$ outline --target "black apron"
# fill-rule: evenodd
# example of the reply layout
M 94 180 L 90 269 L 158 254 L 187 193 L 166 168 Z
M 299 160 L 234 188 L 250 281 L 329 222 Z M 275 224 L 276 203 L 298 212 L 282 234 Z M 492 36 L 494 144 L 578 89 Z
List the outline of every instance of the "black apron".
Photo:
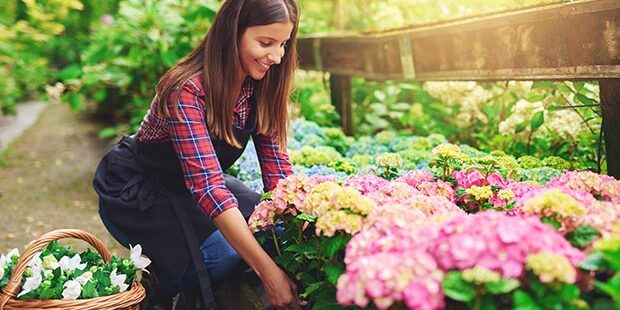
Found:
M 217 229 L 208 215 L 204 214 L 185 185 L 183 174 L 177 155 L 171 142 L 153 143 L 141 143 L 130 137 L 124 137 L 103 158 L 96 171 L 93 183 L 95 190 L 100 197 L 101 205 L 111 222 L 131 240 L 141 244 L 143 251 L 152 261 L 153 268 L 160 274 L 168 278 L 180 279 L 185 275 L 192 259 L 197 272 L 203 296 L 207 309 L 214 303 L 207 272 L 199 248 L 203 241 Z M 250 97 L 251 110 L 244 129 L 234 128 L 235 136 L 243 148 L 238 149 L 221 140 L 211 137 L 222 171 L 227 170 L 242 154 L 250 137 L 256 128 L 255 105 L 254 97 Z M 247 220 L 260 199 L 260 194 L 248 190 L 239 180 L 225 175 L 226 186 L 238 200 L 240 211 Z

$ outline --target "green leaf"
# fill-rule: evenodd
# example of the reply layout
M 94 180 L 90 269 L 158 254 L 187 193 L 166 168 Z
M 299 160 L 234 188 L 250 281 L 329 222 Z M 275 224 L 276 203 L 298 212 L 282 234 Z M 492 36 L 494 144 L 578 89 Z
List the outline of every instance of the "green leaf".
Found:
M 168 51 L 163 51 L 161 54 L 161 58 L 163 62 L 167 67 L 171 67 L 177 62 L 178 58 L 178 57 L 174 51 L 175 50 L 166 50 Z
M 79 110 L 83 107 L 82 103 L 82 99 L 80 95 L 75 93 L 70 95 L 67 98 L 67 100 L 70 106 L 73 110 Z
M 585 82 L 580 81 L 578 82 L 573 82 L 573 86 L 577 91 L 581 91 L 585 85 Z
M 602 253 L 598 252 L 594 252 L 583 260 L 579 266 L 582 269 L 592 271 L 600 270 L 606 266 L 606 264 Z
M 324 241 L 325 245 L 325 254 L 327 257 L 331 257 L 335 255 L 339 250 L 344 249 L 352 237 L 348 235 L 336 234 L 336 235 L 330 238 L 328 238 Z
M 297 219 L 309 222 L 315 222 L 317 217 L 318 216 L 310 215 L 305 213 L 301 213 L 296 216 Z
M 265 193 L 261 196 L 260 200 L 262 200 L 260 201 L 272 199 L 272 193 L 273 192 L 269 191 Z
M 480 309 L 483 310 L 495 310 L 498 308 L 497 307 L 493 298 L 493 296 L 489 295 L 485 295 L 481 297 Z
M 518 290 L 514 292 L 513 296 L 514 310 L 542 310 L 542 309 L 529 294 L 522 290 Z
M 314 297 L 314 301 L 312 309 L 315 310 L 341 310 L 342 306 L 337 303 L 336 298 L 336 293 L 335 288 L 329 287 L 320 290 Z
M 106 88 L 102 87 L 96 91 L 94 95 L 94 99 L 98 102 L 103 102 L 105 99 L 107 95 L 107 91 Z
M 550 81 L 536 81 L 532 84 L 531 89 L 547 89 L 553 87 L 554 83 Z
M 611 279 L 607 283 L 599 281 L 595 281 L 594 286 L 603 292 L 611 296 L 616 301 L 620 300 L 620 276 L 616 275 Z
M 329 265 L 325 267 L 325 271 L 326 277 L 329 283 L 333 284 L 331 285 L 336 285 L 337 282 L 339 277 L 343 274 L 345 270 L 335 265 Z
M 512 279 L 502 279 L 499 281 L 493 282 L 485 284 L 485 287 L 488 292 L 495 295 L 502 294 L 504 294 L 512 291 L 520 286 L 520 282 L 518 280 Z
M 550 225 L 556 229 L 558 229 L 561 227 L 561 223 L 560 223 L 557 221 L 548 217 L 545 217 L 541 218 L 541 220 L 542 222 Z
M 544 111 L 540 111 L 536 113 L 535 113 L 531 120 L 530 126 L 532 131 L 536 131 L 544 122 Z
M 96 288 L 96 282 L 95 282 L 91 280 L 86 283 L 82 288 L 81 298 L 87 299 L 90 298 L 94 298 L 99 297 L 99 295 Z
M 588 245 L 600 235 L 597 229 L 589 225 L 581 225 L 573 231 L 567 234 L 566 233 L 566 238 L 570 241 L 573 246 L 580 248 L 582 248 Z
M 321 281 L 319 282 L 317 282 L 309 284 L 306 288 L 304 292 L 305 293 L 300 294 L 300 296 L 302 299 L 306 299 L 310 296 L 316 291 L 322 287 L 325 283 L 326 282 Z
M 308 244 L 294 244 L 289 246 L 283 251 L 288 252 L 290 252 L 303 254 L 305 255 L 316 254 L 317 250 L 315 248 Z
M 560 291 L 560 296 L 563 301 L 570 301 L 579 298 L 580 293 L 579 289 L 576 285 L 572 284 L 563 284 Z
M 375 90 L 373 94 L 374 94 L 375 98 L 381 102 L 384 102 L 386 98 L 386 94 L 383 92 L 379 90 Z
M 519 133 L 526 129 L 527 127 L 527 121 L 524 121 L 518 124 L 517 125 L 515 129 L 515 133 Z
M 575 93 L 575 98 L 580 102 L 584 104 L 595 104 L 596 102 L 596 100 L 590 98 L 584 95 L 577 93 L 576 95 Z
M 117 135 L 118 131 L 118 128 L 116 127 L 109 127 L 101 130 L 98 135 L 100 139 L 108 139 L 113 137 Z
M 461 272 L 452 271 L 447 273 L 443 280 L 442 285 L 445 295 L 452 299 L 459 301 L 466 302 L 472 301 L 476 297 L 476 293 L 475 289 L 472 284 L 467 282 L 462 279 Z
M 82 71 L 80 66 L 76 64 L 73 64 L 63 68 L 62 70 L 58 72 L 58 79 L 65 81 L 73 79 L 77 79 L 81 76 L 82 72 Z

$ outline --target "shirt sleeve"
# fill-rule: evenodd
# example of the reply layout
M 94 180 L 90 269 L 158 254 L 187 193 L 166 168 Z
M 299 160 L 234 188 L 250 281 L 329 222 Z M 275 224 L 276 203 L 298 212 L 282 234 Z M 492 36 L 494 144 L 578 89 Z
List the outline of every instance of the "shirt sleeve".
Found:
M 265 192 L 270 191 L 276 186 L 279 180 L 293 174 L 292 166 L 287 153 L 285 149 L 281 149 L 277 141 L 272 137 L 257 133 L 254 133 L 252 137 L 255 145 L 260 166 L 263 183 Z
M 185 184 L 198 204 L 209 217 L 214 218 L 226 210 L 238 206 L 238 201 L 225 186 L 223 174 L 205 122 L 205 108 L 204 97 L 200 95 L 202 90 L 195 81 L 189 80 L 181 91 L 177 105 L 182 121 L 173 115 L 170 119 L 169 133 L 183 171 Z M 167 107 L 172 108 L 171 99 Z

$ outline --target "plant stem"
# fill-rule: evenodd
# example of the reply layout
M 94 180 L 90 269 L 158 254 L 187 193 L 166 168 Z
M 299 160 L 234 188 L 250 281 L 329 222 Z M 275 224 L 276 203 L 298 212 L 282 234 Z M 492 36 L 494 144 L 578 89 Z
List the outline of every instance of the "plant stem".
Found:
M 277 253 L 280 258 L 282 255 L 279 246 L 277 238 L 275 232 L 275 228 L 272 227 L 271 230 L 273 240 L 276 250 Z

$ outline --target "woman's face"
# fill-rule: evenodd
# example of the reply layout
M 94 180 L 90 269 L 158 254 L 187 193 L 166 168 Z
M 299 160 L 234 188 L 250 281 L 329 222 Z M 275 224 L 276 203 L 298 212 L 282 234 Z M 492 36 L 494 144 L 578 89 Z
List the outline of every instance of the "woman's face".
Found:
M 240 38 L 239 47 L 239 51 L 242 68 L 242 78 L 249 76 L 255 80 L 259 80 L 263 78 L 271 66 L 279 64 L 285 52 L 284 48 L 286 43 L 290 38 L 293 27 L 291 22 L 283 22 L 265 25 L 248 27 Z

